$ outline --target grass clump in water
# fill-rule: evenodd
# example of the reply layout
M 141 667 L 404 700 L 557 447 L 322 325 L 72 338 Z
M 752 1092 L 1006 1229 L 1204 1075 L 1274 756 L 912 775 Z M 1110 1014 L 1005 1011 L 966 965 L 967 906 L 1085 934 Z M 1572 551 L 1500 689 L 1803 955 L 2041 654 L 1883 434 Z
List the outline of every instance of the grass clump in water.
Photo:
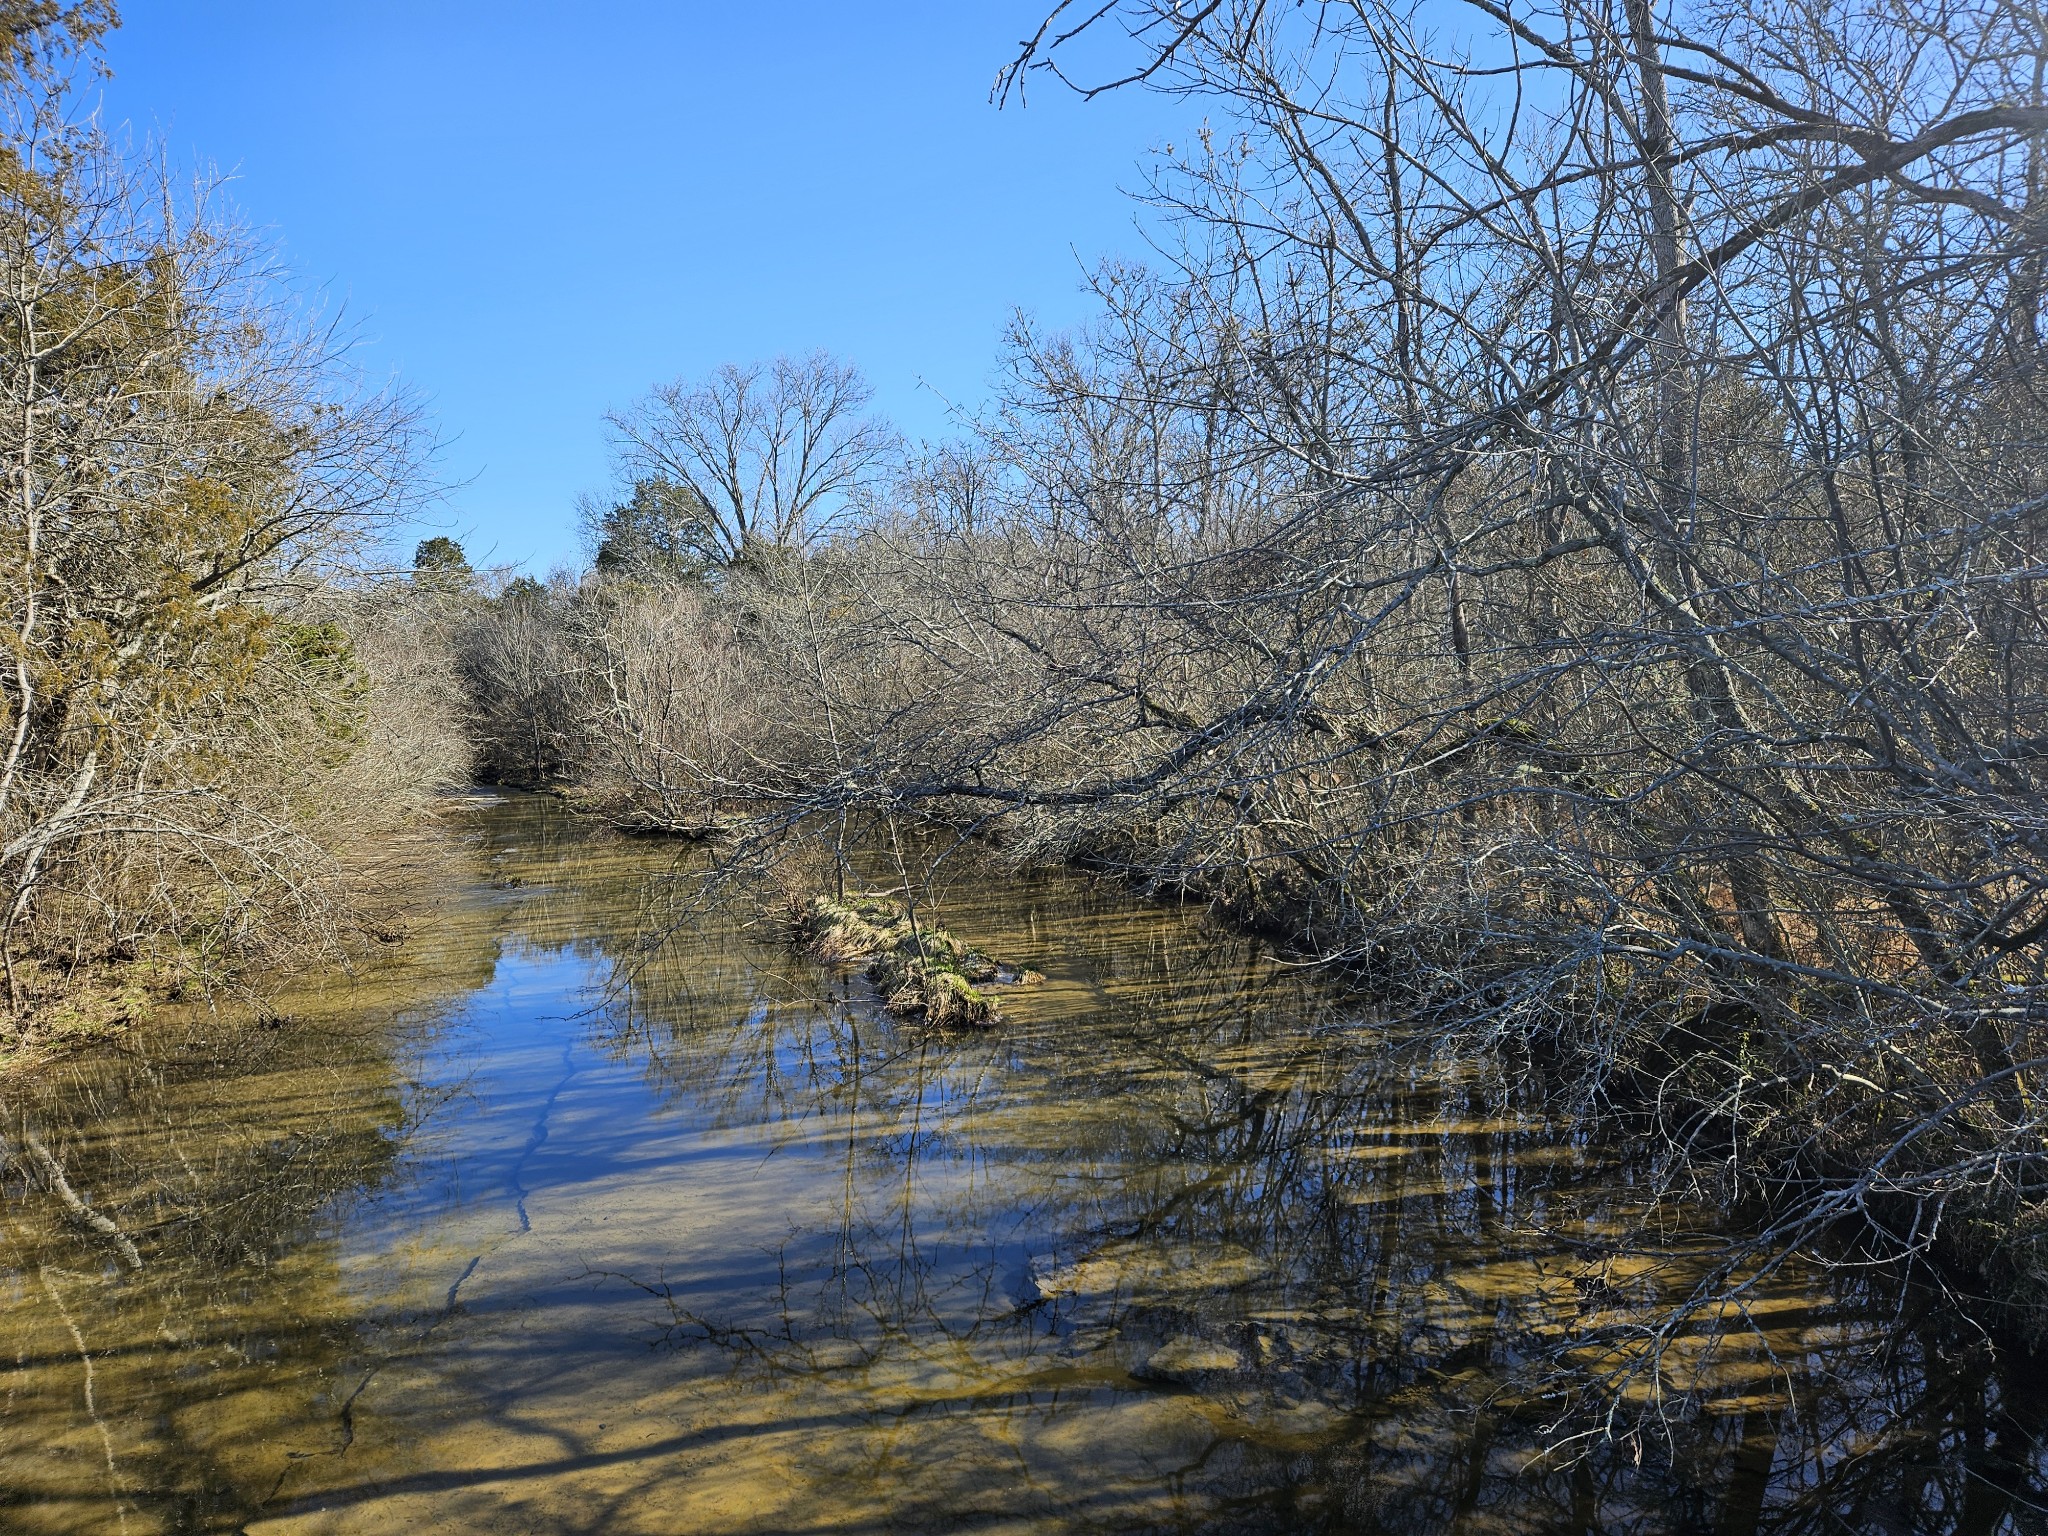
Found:
M 892 1013 L 922 1017 L 942 1027 L 987 1027 L 1002 1019 L 994 998 L 981 987 L 1017 977 L 998 963 L 939 927 L 918 923 L 906 906 L 886 896 L 862 895 L 839 901 L 816 895 L 799 910 L 794 928 L 809 956 L 822 963 L 839 965 L 862 964 Z

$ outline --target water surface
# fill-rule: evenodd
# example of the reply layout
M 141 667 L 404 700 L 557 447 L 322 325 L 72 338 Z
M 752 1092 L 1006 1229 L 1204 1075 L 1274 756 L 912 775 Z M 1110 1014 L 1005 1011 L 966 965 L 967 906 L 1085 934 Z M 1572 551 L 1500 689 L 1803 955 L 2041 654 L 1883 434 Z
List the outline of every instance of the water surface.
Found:
M 24 1531 L 752 1531 L 2021 1532 L 2046 1529 L 2041 1392 L 1927 1300 L 1796 1267 L 1759 1281 L 1734 1309 L 1659 1330 L 1711 1233 L 1645 1229 L 1637 1169 L 1533 1112 L 1511 1074 L 1432 1061 L 1369 1005 L 1202 918 L 1078 878 L 955 877 L 938 898 L 950 928 L 1048 981 L 1007 995 L 1008 1022 L 990 1033 L 939 1036 L 881 1014 L 864 982 L 799 960 L 739 904 L 648 949 L 641 938 L 693 876 L 687 854 L 590 831 L 541 798 L 478 802 L 457 818 L 440 911 L 384 963 L 282 999 L 272 1025 L 200 1007 L 8 1091 L 7 1134 L 36 1136 L 138 1247 L 140 1270 L 14 1170 L 0 1240 L 0 1525 Z M 1577 1440 L 1602 1392 L 1618 1393 L 1617 1437 Z

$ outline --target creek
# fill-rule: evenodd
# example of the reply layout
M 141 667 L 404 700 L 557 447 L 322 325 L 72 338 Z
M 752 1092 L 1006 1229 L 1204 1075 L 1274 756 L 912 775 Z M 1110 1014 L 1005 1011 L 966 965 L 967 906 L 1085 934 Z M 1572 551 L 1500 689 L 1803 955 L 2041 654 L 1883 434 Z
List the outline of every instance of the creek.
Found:
M 1078 1530 L 1463 1532 L 2022 1532 L 2048 1529 L 2044 1389 L 2011 1373 L 1934 1299 L 1843 1268 L 1786 1264 L 1753 1279 L 1734 1304 L 1671 1318 L 1718 1237 L 1706 1216 L 1650 1218 L 1642 1167 L 1537 1106 L 1514 1071 L 1480 1060 L 1449 1067 L 1360 997 L 1205 918 L 1083 877 L 998 875 L 967 861 L 932 897 L 948 929 L 1046 981 L 1005 991 L 999 1028 L 946 1034 L 886 1015 L 865 980 L 807 962 L 737 904 L 645 943 L 696 877 L 692 854 L 595 830 L 544 798 L 476 796 L 452 816 L 434 915 L 376 964 L 295 985 L 262 1019 L 193 1005 L 6 1088 L 5 1131 L 60 1158 L 75 1192 L 134 1241 L 141 1268 L 16 1163 L 0 1212 L 0 1526 L 17 1531 L 1025 1532 Z M 1583 1435 L 1603 1392 L 1618 1404 L 1616 1436 Z

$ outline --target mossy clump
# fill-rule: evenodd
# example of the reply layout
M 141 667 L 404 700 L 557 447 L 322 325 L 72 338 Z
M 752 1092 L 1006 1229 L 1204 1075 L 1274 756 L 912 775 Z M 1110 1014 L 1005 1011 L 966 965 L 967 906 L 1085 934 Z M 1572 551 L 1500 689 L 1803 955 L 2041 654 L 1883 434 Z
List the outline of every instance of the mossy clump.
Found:
M 1012 978 L 1007 968 L 937 926 L 913 922 L 909 911 L 899 902 L 884 896 L 862 895 L 839 901 L 817 895 L 801 908 L 794 927 L 808 954 L 821 963 L 837 965 L 861 964 L 891 1012 L 923 1018 L 942 1027 L 985 1027 L 1001 1021 L 1000 1009 L 983 987 Z
M 848 964 L 869 959 L 894 948 L 898 940 L 898 929 L 906 939 L 910 931 L 906 915 L 895 904 L 880 898 L 856 897 L 843 903 L 818 895 L 799 909 L 794 927 L 809 956 L 823 964 Z

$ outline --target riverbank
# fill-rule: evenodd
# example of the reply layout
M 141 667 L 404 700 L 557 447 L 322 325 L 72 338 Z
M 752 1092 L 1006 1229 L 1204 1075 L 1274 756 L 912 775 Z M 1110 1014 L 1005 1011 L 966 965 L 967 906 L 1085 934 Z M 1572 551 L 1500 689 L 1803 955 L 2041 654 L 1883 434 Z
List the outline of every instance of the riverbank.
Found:
M 14 967 L 22 1003 L 11 1026 L 0 1025 L 0 1090 L 47 1070 L 53 1063 L 148 1027 L 167 1011 L 198 1004 L 247 1021 L 250 1028 L 275 1026 L 274 999 L 309 976 L 337 970 L 344 974 L 403 945 L 456 897 L 459 825 L 478 798 L 473 794 L 443 796 L 431 812 L 407 826 L 386 828 L 354 846 L 335 887 L 351 894 L 350 904 L 318 925 L 300 931 L 304 946 L 293 952 L 218 956 L 164 937 L 134 956 L 67 965 L 62 957 L 25 956 Z

